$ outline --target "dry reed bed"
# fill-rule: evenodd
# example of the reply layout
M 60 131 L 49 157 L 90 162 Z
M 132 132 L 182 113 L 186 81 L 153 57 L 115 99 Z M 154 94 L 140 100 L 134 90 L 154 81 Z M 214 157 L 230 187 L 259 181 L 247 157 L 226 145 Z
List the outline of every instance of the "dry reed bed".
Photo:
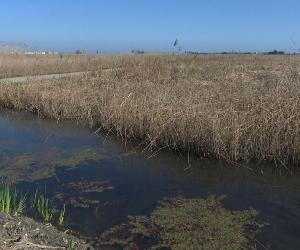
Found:
M 32 75 L 36 75 L 58 73 L 72 72 L 81 71 L 90 71 L 95 70 L 101 68 L 107 68 L 114 67 L 115 63 L 120 61 L 121 56 L 107 56 L 103 55 L 99 56 L 93 55 L 38 55 L 10 54 L 6 54 L 0 53 L 0 78 L 4 78 L 16 76 Z
M 299 167 L 300 151 L 300 57 L 252 56 L 131 56 L 120 59 L 116 64 L 119 70 L 109 75 L 101 74 L 101 70 L 86 77 L 37 82 L 21 85 L 4 84 L 0 86 L 0 106 L 14 109 L 38 111 L 47 117 L 58 119 L 72 119 L 85 122 L 94 129 L 102 128 L 126 139 L 134 139 L 143 140 L 148 147 L 164 147 L 192 152 L 202 156 L 211 157 L 233 161 L 270 161 L 282 166 Z

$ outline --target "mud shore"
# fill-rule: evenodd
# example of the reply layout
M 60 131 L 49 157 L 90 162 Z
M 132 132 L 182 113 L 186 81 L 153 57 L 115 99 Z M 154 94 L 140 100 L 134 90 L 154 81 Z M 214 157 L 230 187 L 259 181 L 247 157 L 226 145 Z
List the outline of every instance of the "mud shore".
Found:
M 78 249 L 82 250 L 95 249 L 87 244 L 82 240 L 65 232 L 60 231 L 50 224 L 45 224 L 37 222 L 30 218 L 24 217 L 22 216 L 14 217 L 4 214 L 0 212 L 0 250 L 8 250 L 25 249 L 29 250 L 48 249 L 71 249 L 73 250 Z

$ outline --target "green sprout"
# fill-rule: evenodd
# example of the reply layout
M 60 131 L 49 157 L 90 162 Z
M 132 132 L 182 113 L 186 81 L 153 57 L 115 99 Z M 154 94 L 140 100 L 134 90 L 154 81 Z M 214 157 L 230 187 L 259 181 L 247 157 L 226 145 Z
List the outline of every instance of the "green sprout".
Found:
M 36 203 L 36 208 L 39 215 L 40 215 L 44 222 L 50 222 L 52 218 L 54 210 L 49 208 L 49 202 L 48 198 L 46 198 L 42 195 L 41 195 L 37 198 Z
M 10 215 L 16 216 L 21 213 L 24 209 L 26 204 L 26 195 L 22 196 L 18 195 L 16 190 L 15 188 L 13 192 L 9 185 L 1 185 L 0 188 L 0 209 L 3 213 L 8 214 L 12 214 Z
M 60 226 L 64 223 L 65 215 L 65 203 L 63 207 L 63 208 L 60 213 L 58 219 L 58 223 Z

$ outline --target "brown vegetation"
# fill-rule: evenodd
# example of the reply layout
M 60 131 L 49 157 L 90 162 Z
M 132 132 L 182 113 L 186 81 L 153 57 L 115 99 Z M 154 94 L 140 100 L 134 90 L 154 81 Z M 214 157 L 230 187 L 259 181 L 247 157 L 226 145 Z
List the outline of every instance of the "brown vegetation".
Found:
M 125 138 L 143 140 L 148 147 L 164 147 L 191 152 L 203 156 L 235 161 L 248 161 L 252 160 L 271 161 L 284 166 L 299 166 L 300 156 L 300 58 L 285 56 L 260 56 L 250 55 L 244 56 L 216 55 L 212 56 L 130 55 L 112 57 L 110 63 L 117 69 L 110 74 L 102 74 L 100 68 L 109 65 L 100 61 L 94 67 L 100 69 L 89 76 L 40 81 L 34 81 L 28 84 L 0 84 L 0 106 L 22 110 L 37 111 L 47 117 L 58 119 L 72 119 L 85 122 L 94 129 L 101 128 Z M 64 70 L 69 66 L 64 64 Z
M 35 75 L 61 73 L 69 72 L 86 71 L 96 70 L 103 67 L 108 67 L 109 68 L 114 66 L 114 56 L 101 56 L 79 55 L 43 55 L 5 54 L 0 54 L 0 79 L 14 76 Z

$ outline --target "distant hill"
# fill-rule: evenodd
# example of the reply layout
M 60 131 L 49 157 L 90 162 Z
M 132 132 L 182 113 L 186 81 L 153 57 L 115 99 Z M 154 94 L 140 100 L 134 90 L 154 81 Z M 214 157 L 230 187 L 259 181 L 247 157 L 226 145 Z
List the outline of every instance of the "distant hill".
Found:
M 30 46 L 24 43 L 14 43 L 2 41 L 0 41 L 0 53 L 13 53 L 29 51 L 31 50 Z

